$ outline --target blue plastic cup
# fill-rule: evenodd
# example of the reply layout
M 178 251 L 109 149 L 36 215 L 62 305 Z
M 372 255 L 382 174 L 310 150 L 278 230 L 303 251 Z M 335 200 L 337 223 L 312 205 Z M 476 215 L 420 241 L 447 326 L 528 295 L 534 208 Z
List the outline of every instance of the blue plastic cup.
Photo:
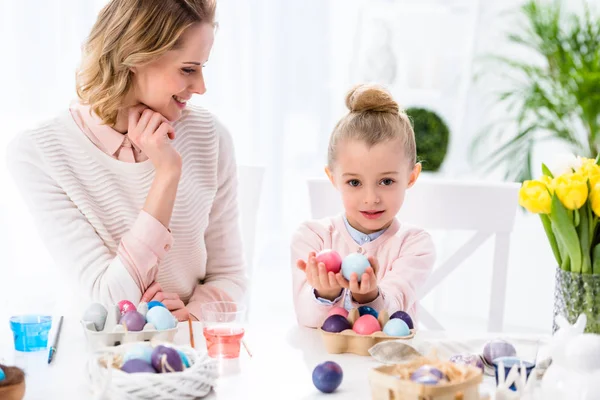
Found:
M 20 316 L 14 316 L 10 318 L 10 324 L 13 335 L 15 349 L 18 351 L 27 352 L 31 352 L 43 350 L 47 348 L 48 340 L 48 336 L 52 322 L 52 316 L 32 315 L 22 315 Z

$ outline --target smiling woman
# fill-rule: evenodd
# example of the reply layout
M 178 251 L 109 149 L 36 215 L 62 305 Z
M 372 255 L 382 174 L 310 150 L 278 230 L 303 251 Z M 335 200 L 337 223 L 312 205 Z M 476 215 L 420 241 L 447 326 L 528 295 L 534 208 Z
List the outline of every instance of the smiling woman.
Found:
M 135 303 L 141 300 L 161 300 L 180 321 L 199 317 L 199 304 L 214 300 L 237 300 L 242 298 L 246 283 L 238 225 L 236 164 L 231 136 L 209 111 L 186 104 L 194 94 L 204 94 L 206 90 L 202 68 L 208 59 L 213 45 L 216 5 L 214 0 L 112 0 L 102 9 L 85 45 L 77 78 L 78 100 L 57 117 L 17 136 L 9 146 L 9 168 L 31 211 L 44 241 L 57 264 L 78 281 L 78 287 L 89 300 L 111 305 L 125 298 Z

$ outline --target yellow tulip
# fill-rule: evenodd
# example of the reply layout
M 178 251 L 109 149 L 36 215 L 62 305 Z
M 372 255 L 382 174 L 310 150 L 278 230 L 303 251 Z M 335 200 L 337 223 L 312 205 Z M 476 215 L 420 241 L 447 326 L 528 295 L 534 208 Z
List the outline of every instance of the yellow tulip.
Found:
M 580 173 L 569 173 L 557 177 L 553 182 L 555 192 L 563 205 L 568 209 L 573 210 L 581 208 L 585 203 L 588 197 L 587 177 Z
M 590 195 L 590 200 L 592 211 L 598 216 L 600 216 L 600 183 L 592 187 L 592 189 Z
M 552 195 L 554 192 L 554 185 L 553 178 L 550 177 L 546 175 L 543 175 L 539 180 L 546 185 L 546 186 Z
M 538 214 L 549 214 L 551 210 L 551 197 L 545 182 L 534 180 L 524 181 L 519 193 L 519 204 L 530 212 Z
M 589 159 L 585 159 L 579 172 L 582 176 L 587 176 L 590 181 L 590 187 L 594 187 L 598 183 L 600 182 L 600 166 L 595 164 L 595 160 Z

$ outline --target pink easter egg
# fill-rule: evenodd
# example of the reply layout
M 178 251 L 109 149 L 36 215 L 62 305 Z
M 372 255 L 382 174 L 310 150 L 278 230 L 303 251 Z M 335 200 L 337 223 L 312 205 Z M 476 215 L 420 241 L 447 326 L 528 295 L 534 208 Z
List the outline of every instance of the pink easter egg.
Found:
M 324 263 L 325 267 L 328 272 L 330 271 L 336 273 L 340 271 L 342 263 L 342 258 L 337 251 L 329 249 L 325 249 L 327 250 L 323 250 L 316 255 L 316 261 L 319 263 Z
M 122 315 L 130 311 L 137 311 L 136 307 L 131 301 L 127 300 L 123 300 L 117 303 L 121 314 Z
M 357 333 L 361 335 L 370 335 L 376 332 L 381 330 L 381 327 L 378 321 L 374 316 L 369 314 L 364 315 L 359 317 L 355 322 L 352 329 Z
M 345 309 L 341 307 L 333 307 L 329 312 L 327 316 L 336 315 L 340 315 L 346 318 L 348 317 L 348 311 Z

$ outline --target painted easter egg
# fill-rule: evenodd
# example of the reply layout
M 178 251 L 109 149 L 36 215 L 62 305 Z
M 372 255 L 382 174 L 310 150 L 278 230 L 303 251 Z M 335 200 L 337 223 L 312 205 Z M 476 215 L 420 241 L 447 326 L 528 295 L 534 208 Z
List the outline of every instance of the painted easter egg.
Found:
M 0 382 L 4 380 L 6 377 L 5 373 L 1 367 L 0 369 Z
M 191 367 L 190 366 L 190 363 L 188 358 L 181 350 L 177 350 L 179 355 L 180 355 L 183 365 L 187 368 Z
M 138 312 L 134 310 L 135 311 L 129 311 L 124 314 L 121 318 L 119 322 L 121 325 L 125 326 L 127 330 L 132 331 L 142 331 L 146 322 L 145 317 Z
M 177 324 L 177 320 L 173 316 L 170 311 L 165 308 L 156 306 L 150 309 L 147 314 L 146 317 L 147 322 L 155 326 L 156 330 L 163 330 L 175 328 Z
M 104 329 L 108 313 L 107 309 L 103 305 L 99 303 L 92 303 L 86 310 L 83 316 L 83 321 L 93 322 L 95 329 L 99 332 Z
M 479 368 L 484 372 L 484 365 L 479 355 L 469 354 L 458 354 L 453 356 L 448 360 L 454 363 L 459 365 L 472 366 Z
M 390 319 L 400 319 L 402 320 L 408 325 L 409 329 L 414 329 L 414 325 L 412 319 L 409 314 L 403 311 L 395 311 L 390 317 Z
M 435 385 L 446 379 L 442 371 L 436 368 L 429 365 L 424 365 L 416 370 L 411 374 L 410 379 L 414 382 L 422 384 L 431 385 Z
M 403 320 L 399 319 L 391 319 L 384 325 L 383 332 L 389 336 L 403 337 L 410 335 L 410 330 L 407 324 Z
M 121 315 L 123 315 L 128 312 L 131 311 L 137 311 L 136 307 L 135 306 L 131 301 L 127 300 L 123 300 L 119 302 L 118 301 L 117 305 L 119 308 Z
M 145 317 L 148 311 L 148 303 L 144 302 L 140 302 L 137 307 L 137 311 Z
M 372 315 L 376 318 L 378 318 L 379 313 L 374 308 L 367 306 L 361 306 L 357 308 L 360 316 L 366 315 L 368 314 Z
M 361 335 L 369 335 L 381 330 L 380 324 L 376 318 L 370 314 L 366 314 L 358 318 L 355 322 L 352 328 L 355 332 Z
M 495 339 L 486 343 L 484 347 L 483 354 L 485 360 L 489 365 L 493 365 L 493 361 L 497 358 L 502 357 L 513 357 L 517 355 L 516 350 L 514 346 L 508 342 L 504 340 L 499 339 Z
M 342 274 L 346 280 L 350 280 L 351 274 L 356 273 L 357 274 L 358 282 L 360 282 L 362 276 L 370 265 L 369 261 L 363 254 L 357 253 L 351 253 L 344 258 L 342 262 Z
M 349 321 L 344 317 L 340 315 L 332 315 L 327 318 L 322 325 L 321 329 L 328 332 L 338 333 L 343 331 L 347 329 L 351 329 L 352 327 Z
M 340 315 L 346 318 L 348 317 L 348 311 L 345 309 L 341 307 L 333 307 L 328 313 L 328 317 L 332 315 Z
M 153 350 L 151 358 L 152 360 L 152 365 L 158 372 L 163 373 L 174 372 L 178 372 L 183 370 L 183 363 L 181 357 L 176 349 L 167 346 L 159 345 Z
M 155 307 L 161 307 L 166 308 L 163 303 L 159 301 L 154 300 L 149 302 L 148 303 L 148 310 L 149 310 Z
M 127 373 L 156 373 L 157 371 L 150 364 L 143 360 L 139 359 L 131 359 L 122 364 L 121 370 Z
M 132 359 L 139 359 L 144 361 L 148 364 L 151 364 L 151 357 L 153 349 L 149 344 L 139 344 L 132 347 L 125 352 L 123 356 L 123 362 L 126 362 Z
M 338 273 L 340 271 L 342 263 L 342 258 L 337 251 L 329 249 L 327 249 L 320 252 L 316 255 L 316 261 L 319 263 L 324 263 L 328 273 L 330 271 L 334 273 Z
M 327 361 L 316 366 L 312 374 L 313 383 L 317 389 L 324 393 L 333 393 L 339 386 L 343 379 L 343 372 L 341 367 L 336 363 L 331 361 Z

